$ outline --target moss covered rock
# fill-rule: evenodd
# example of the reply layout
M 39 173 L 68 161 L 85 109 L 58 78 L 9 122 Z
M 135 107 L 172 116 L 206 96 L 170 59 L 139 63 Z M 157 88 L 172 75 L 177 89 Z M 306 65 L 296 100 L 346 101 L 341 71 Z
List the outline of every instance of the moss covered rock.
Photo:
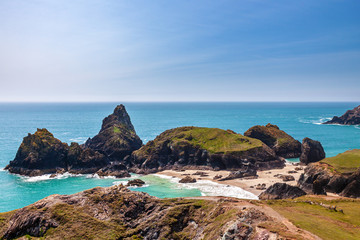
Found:
M 276 157 L 274 152 L 259 140 L 241 135 L 229 130 L 227 131 L 215 128 L 191 127 L 180 127 L 173 129 L 167 130 L 138 150 L 134 152 L 132 156 L 134 163 L 138 168 L 157 171 L 163 169 L 180 167 L 183 168 L 197 168 L 195 167 L 214 169 L 241 169 L 250 167 L 261 168 L 282 167 L 284 163 Z
M 274 150 L 277 155 L 286 158 L 295 158 L 300 157 L 301 153 L 301 143 L 289 135 L 285 132 L 279 129 L 279 127 L 270 123 L 265 126 L 261 126 L 259 125 L 252 127 L 243 134 L 248 137 L 259 139 L 267 145 Z
M 114 112 L 103 120 L 102 126 L 100 131 L 97 135 L 90 139 L 88 139 L 84 146 L 95 151 L 97 151 L 105 155 L 112 160 L 120 161 L 142 146 L 142 142 L 136 133 L 134 127 L 131 122 L 128 114 L 126 110 L 124 105 L 118 105 L 114 110 Z

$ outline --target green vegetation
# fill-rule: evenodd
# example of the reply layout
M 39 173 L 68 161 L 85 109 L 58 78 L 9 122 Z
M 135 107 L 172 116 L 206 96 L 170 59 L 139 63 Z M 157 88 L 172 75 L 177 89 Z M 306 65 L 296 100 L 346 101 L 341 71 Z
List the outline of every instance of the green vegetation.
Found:
M 353 240 L 360 239 L 360 200 L 350 199 L 346 199 L 326 200 L 326 197 L 318 197 L 304 196 L 293 200 L 276 200 L 266 201 L 267 204 L 295 224 L 296 226 L 306 230 L 324 239 L 342 239 Z M 336 206 L 337 210 L 333 210 L 330 206 Z
M 167 142 L 170 142 L 174 145 L 183 146 L 190 145 L 195 146 L 199 148 L 204 149 L 211 153 L 228 153 L 241 152 L 256 148 L 262 147 L 262 142 L 259 140 L 243 136 L 234 132 L 229 130 L 227 131 L 221 129 L 215 128 L 193 127 L 182 127 L 178 128 L 172 129 L 166 131 L 161 134 L 153 141 L 146 145 L 146 147 L 143 147 L 142 151 L 150 151 L 152 147 L 161 145 Z
M 326 158 L 321 161 L 321 163 L 325 163 L 329 165 L 329 169 L 339 173 L 350 173 L 356 171 L 360 166 L 360 149 L 353 149 L 355 150 L 350 150 L 343 153 L 341 153 L 334 157 Z

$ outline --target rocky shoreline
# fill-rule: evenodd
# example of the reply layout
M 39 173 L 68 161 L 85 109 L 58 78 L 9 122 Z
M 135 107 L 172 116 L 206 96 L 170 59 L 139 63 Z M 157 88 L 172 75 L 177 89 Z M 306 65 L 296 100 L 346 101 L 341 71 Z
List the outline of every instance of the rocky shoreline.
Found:
M 335 116 L 330 120 L 329 121 L 322 123 L 325 124 L 331 124 L 350 125 L 360 125 L 360 105 L 351 110 L 349 110 L 341 116 L 339 116 L 341 117 Z

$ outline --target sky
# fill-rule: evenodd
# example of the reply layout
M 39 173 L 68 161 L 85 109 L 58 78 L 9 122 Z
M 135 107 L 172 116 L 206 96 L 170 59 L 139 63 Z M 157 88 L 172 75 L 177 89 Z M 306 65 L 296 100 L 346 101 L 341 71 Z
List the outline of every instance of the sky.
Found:
M 131 102 L 182 101 L 360 101 L 360 1 L 330 0 L 305 1 L 279 0 L 275 1 L 261 0 L 219 0 L 215 1 L 191 0 L 130 0 L 82 0 L 55 1 L 33 0 L 1 0 L 0 5 L 0 102 L 100 102 L 127 101 Z

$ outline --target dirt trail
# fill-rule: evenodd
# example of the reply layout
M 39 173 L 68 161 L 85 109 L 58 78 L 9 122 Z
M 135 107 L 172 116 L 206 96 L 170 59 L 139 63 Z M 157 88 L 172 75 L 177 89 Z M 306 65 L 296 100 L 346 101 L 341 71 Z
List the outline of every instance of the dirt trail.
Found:
M 301 229 L 297 227 L 291 222 L 273 209 L 265 204 L 255 200 L 243 200 L 235 198 L 227 197 L 211 197 L 203 196 L 201 197 L 188 197 L 185 199 L 200 199 L 214 201 L 229 201 L 229 204 L 230 202 L 232 206 L 238 207 L 239 209 L 248 208 L 253 208 L 262 212 L 267 216 L 272 217 L 275 221 L 280 222 L 287 228 L 290 233 L 297 235 L 302 235 L 303 239 L 314 240 L 321 240 L 321 238 L 305 230 Z

